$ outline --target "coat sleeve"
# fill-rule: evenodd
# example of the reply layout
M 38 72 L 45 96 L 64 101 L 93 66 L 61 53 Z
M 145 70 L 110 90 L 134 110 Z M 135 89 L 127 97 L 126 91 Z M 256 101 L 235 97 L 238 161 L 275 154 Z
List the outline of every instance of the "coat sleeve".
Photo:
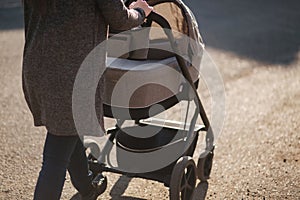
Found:
M 128 9 L 124 4 L 122 0 L 96 0 L 99 7 L 102 13 L 106 23 L 113 29 L 122 31 L 123 30 L 128 30 L 134 27 L 136 27 L 142 24 L 145 18 L 145 14 L 143 10 L 141 9 Z

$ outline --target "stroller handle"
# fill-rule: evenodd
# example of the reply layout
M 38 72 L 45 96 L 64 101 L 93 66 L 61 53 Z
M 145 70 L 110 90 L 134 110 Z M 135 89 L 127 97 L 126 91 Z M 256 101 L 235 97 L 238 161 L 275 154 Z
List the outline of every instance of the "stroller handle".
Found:
M 156 12 L 155 11 L 151 11 L 149 15 L 146 18 L 148 19 L 146 20 L 152 22 L 153 21 L 160 25 L 163 29 L 170 29 L 170 30 L 172 29 L 168 21 L 162 16 Z
M 190 85 L 192 89 L 195 94 L 195 98 L 194 99 L 199 113 L 205 126 L 206 131 L 208 131 L 210 127 L 210 123 L 205 112 L 204 108 L 202 104 L 196 88 L 194 84 L 190 74 L 187 68 L 187 65 L 184 58 L 180 56 L 177 43 L 176 45 L 174 36 L 172 32 L 172 29 L 168 21 L 162 16 L 154 11 L 153 11 L 147 16 L 147 20 L 146 24 L 150 25 L 152 21 L 155 22 L 162 27 L 170 42 L 172 48 L 175 53 L 175 56 L 178 63 L 181 71 L 183 75 Z

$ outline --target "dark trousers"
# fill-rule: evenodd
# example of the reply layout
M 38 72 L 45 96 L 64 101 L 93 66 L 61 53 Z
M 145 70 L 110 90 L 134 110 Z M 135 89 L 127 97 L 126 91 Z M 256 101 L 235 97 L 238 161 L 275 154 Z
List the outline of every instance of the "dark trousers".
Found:
M 43 162 L 35 190 L 34 196 L 34 200 L 59 200 L 60 198 L 63 187 L 65 180 L 66 173 L 67 169 L 71 178 L 71 181 L 74 186 L 79 192 L 80 194 L 85 195 L 91 192 L 92 188 L 91 183 L 91 179 L 88 175 L 88 167 L 87 158 L 85 153 L 85 149 L 82 142 L 78 136 L 57 136 L 47 133 L 43 154 Z

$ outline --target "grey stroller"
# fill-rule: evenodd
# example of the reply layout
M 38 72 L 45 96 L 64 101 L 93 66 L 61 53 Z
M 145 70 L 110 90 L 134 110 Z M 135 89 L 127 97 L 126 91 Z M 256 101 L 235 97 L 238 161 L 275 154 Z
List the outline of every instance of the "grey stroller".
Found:
M 107 138 L 101 149 L 99 143 L 90 138 L 83 141 L 89 153 L 89 167 L 94 177 L 93 184 L 105 191 L 107 184 L 107 178 L 102 172 L 109 172 L 121 174 L 131 177 L 144 178 L 161 182 L 170 189 L 170 200 L 187 200 L 192 198 L 197 178 L 204 182 L 209 178 L 212 166 L 214 146 L 214 136 L 208 119 L 197 92 L 199 80 L 199 69 L 204 47 L 195 18 L 189 8 L 181 0 L 148 0 L 149 5 L 153 6 L 155 11 L 151 13 L 141 28 L 122 33 L 111 32 L 111 41 L 108 45 L 109 65 L 104 74 L 106 82 L 104 102 L 104 112 L 106 117 L 116 119 L 117 123 L 114 127 L 107 130 Z M 161 113 L 177 106 L 181 102 L 186 102 L 188 106 L 192 101 L 196 106 L 188 120 L 188 114 L 184 114 L 183 122 L 168 119 L 162 120 L 155 117 Z M 195 164 L 193 157 L 200 132 L 205 133 L 204 148 Z M 148 37 L 147 44 L 143 44 L 143 48 L 138 47 L 138 34 Z M 134 121 L 133 125 L 124 126 L 126 121 Z M 196 124 L 199 116 L 204 125 Z M 117 84 L 123 79 L 128 81 L 123 84 Z M 128 98 L 125 104 L 120 100 Z M 131 85 L 141 85 L 132 89 Z M 118 98 L 114 99 L 114 93 L 117 93 Z M 125 3 L 128 5 L 133 1 L 129 0 Z M 112 50 L 117 46 L 120 51 Z M 124 78 L 130 72 L 130 78 Z M 110 158 L 116 156 L 115 162 Z M 188 107 L 186 113 L 190 112 Z M 144 79 L 144 84 L 140 84 Z

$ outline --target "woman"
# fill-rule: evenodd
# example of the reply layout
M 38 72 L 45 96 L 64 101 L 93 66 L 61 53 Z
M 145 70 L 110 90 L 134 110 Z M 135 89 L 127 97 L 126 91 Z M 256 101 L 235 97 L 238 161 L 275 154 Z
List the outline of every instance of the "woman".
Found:
M 65 179 L 67 169 L 70 175 L 72 183 L 79 192 L 83 199 L 96 199 L 99 194 L 91 184 L 91 179 L 88 175 L 87 159 L 85 153 L 84 148 L 75 128 L 72 110 L 72 92 L 76 75 L 81 64 L 90 51 L 107 38 L 107 32 L 108 26 L 116 30 L 127 30 L 142 24 L 145 18 L 153 9 L 145 1 L 139 0 L 130 6 L 131 9 L 126 8 L 121 0 L 24 0 L 25 36 L 25 43 L 23 61 L 23 89 L 25 98 L 32 113 L 35 126 L 46 126 L 47 134 L 43 154 L 43 162 L 34 194 L 34 200 L 55 200 L 60 198 Z M 100 119 L 103 123 L 102 113 L 100 108 Z M 104 55 L 102 64 L 106 63 Z

